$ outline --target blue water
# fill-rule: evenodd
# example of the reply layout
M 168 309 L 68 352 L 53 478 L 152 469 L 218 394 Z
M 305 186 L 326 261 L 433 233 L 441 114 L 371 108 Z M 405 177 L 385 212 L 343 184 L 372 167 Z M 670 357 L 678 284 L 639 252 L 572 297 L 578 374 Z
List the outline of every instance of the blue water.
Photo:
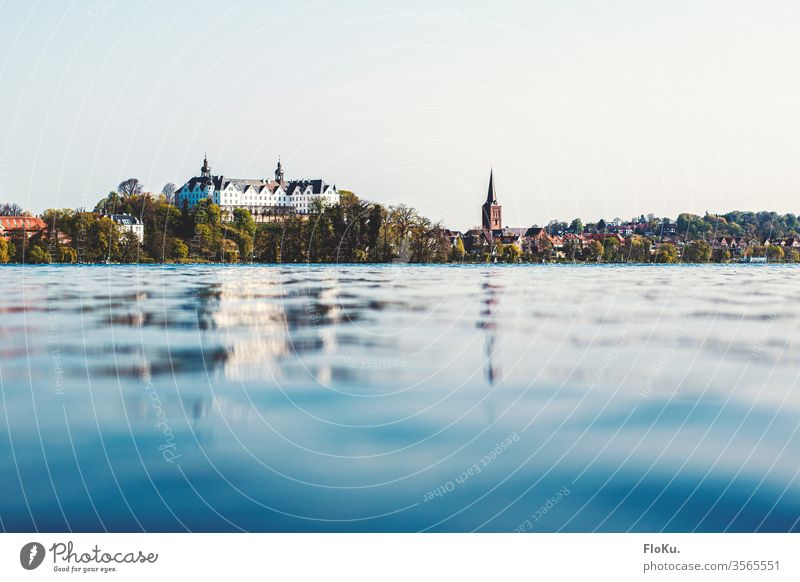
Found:
M 5 267 L 0 270 L 0 528 L 9 531 L 793 531 L 800 529 L 800 354 L 800 270 L 787 266 L 516 266 L 341 266 Z

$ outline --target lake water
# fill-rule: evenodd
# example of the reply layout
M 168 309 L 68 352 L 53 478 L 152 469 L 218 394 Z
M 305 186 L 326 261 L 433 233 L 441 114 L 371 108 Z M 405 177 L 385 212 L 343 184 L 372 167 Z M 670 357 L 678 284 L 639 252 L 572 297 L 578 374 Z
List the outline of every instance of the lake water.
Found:
M 790 266 L 190 266 L 2 267 L 0 283 L 0 528 L 11 531 L 798 531 L 800 515 L 800 329 L 800 269 Z

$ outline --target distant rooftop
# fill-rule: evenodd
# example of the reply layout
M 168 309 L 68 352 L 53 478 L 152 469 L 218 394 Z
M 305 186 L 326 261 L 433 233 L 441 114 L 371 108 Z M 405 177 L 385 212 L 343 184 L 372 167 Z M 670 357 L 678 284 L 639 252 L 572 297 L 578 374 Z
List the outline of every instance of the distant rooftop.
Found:
M 141 224 L 141 221 L 136 217 L 132 215 L 128 214 L 113 214 L 108 216 L 117 223 L 122 225 L 129 226 Z

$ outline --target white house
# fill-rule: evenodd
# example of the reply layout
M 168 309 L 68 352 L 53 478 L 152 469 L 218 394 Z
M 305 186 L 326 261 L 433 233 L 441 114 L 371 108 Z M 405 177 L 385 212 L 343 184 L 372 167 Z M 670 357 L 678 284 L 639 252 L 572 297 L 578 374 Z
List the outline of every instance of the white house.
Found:
M 122 233 L 129 231 L 134 233 L 137 237 L 141 245 L 144 239 L 144 224 L 135 216 L 128 214 L 113 214 L 108 217 L 115 222 Z
M 270 217 L 287 214 L 308 214 L 312 211 L 314 202 L 318 201 L 323 205 L 339 202 L 339 194 L 335 187 L 319 179 L 291 180 L 286 182 L 280 159 L 278 162 L 274 179 L 245 179 L 229 178 L 219 175 L 212 175 L 207 159 L 205 157 L 200 176 L 193 177 L 176 191 L 176 204 L 180 207 L 186 202 L 190 207 L 205 199 L 211 199 L 213 203 L 219 205 L 222 211 L 230 213 L 236 208 L 248 209 L 256 222 L 262 222 Z

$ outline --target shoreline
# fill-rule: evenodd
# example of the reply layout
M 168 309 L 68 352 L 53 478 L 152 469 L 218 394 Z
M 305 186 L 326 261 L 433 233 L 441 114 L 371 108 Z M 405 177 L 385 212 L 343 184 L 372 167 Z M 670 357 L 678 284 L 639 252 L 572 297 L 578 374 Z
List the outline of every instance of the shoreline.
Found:
M 777 266 L 800 266 L 800 263 L 789 261 L 757 262 L 741 261 L 724 263 L 711 261 L 702 263 L 696 262 L 664 263 L 652 262 L 555 262 L 544 263 L 534 262 L 507 263 L 503 262 L 491 263 L 438 263 L 432 262 L 414 263 L 315 262 L 271 263 L 256 262 L 250 263 L 197 262 L 175 263 L 1 263 L 0 268 L 23 267 L 143 267 L 147 268 L 217 266 L 243 268 L 268 267 L 441 267 L 482 267 L 503 268 L 526 267 L 685 267 L 733 267 L 750 266 L 754 267 Z

